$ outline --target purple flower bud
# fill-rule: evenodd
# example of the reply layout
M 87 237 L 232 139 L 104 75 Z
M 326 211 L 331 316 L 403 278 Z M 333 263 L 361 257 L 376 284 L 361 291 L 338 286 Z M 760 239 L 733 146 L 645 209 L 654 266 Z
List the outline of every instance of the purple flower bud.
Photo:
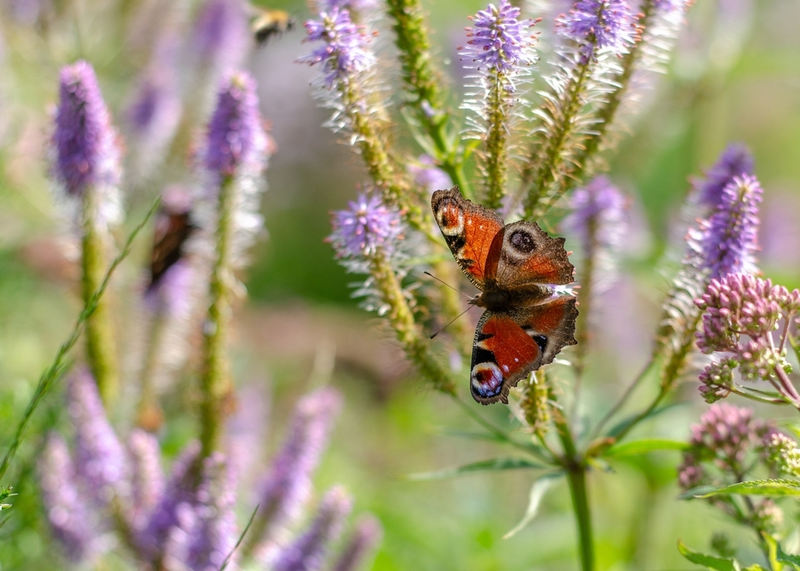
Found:
M 369 197 L 365 194 L 360 194 L 356 201 L 349 202 L 349 209 L 334 212 L 332 216 L 333 233 L 328 237 L 339 257 L 354 257 L 374 255 L 377 249 L 381 248 L 390 253 L 394 250 L 395 243 L 402 234 L 403 230 L 399 213 L 383 205 L 379 197 L 375 194 Z
M 201 64 L 223 74 L 228 73 L 240 65 L 250 42 L 250 35 L 248 31 L 247 18 L 244 3 L 238 0 L 206 0 L 199 12 L 195 25 L 192 38 L 193 54 L 200 59 Z
M 467 67 L 483 71 L 486 74 L 499 74 L 508 75 L 518 71 L 519 66 L 533 64 L 531 52 L 534 42 L 529 30 L 534 24 L 532 20 L 519 20 L 520 8 L 513 6 L 506 0 L 501 0 L 498 7 L 491 3 L 485 10 L 479 11 L 472 19 L 475 25 L 467 28 L 468 45 L 460 49 L 460 54 L 470 63 Z M 510 81 L 504 86 L 507 91 L 514 91 L 514 81 Z
M 702 484 L 704 480 L 705 474 L 695 455 L 687 452 L 684 456 L 683 462 L 679 468 L 678 473 L 678 483 L 681 489 L 687 490 Z
M 141 536 L 141 543 L 149 558 L 155 558 L 163 550 L 172 528 L 180 527 L 180 514 L 185 506 L 191 506 L 194 502 L 195 493 L 191 475 L 191 470 L 198 457 L 200 450 L 199 442 L 193 442 L 186 446 L 173 465 L 170 477 L 159 502 L 153 511 L 147 526 Z
M 42 494 L 42 499 L 53 534 L 63 546 L 68 557 L 76 563 L 89 558 L 97 550 L 94 541 L 98 533 L 92 524 L 93 516 L 87 509 L 88 498 L 84 496 L 76 479 L 76 471 L 66 443 L 63 438 L 56 434 L 50 434 L 46 442 L 38 464 Z
M 728 146 L 713 166 L 709 169 L 704 178 L 693 181 L 700 203 L 707 207 L 714 209 L 722 202 L 724 189 L 733 181 L 734 177 L 741 177 L 754 174 L 754 160 L 747 147 L 741 144 L 733 143 Z
M 715 211 L 709 219 L 701 221 L 699 229 L 691 230 L 689 238 L 691 247 L 695 249 L 699 257 L 698 263 L 709 272 L 711 279 L 717 279 L 732 273 L 752 273 L 755 269 L 755 253 L 757 249 L 758 205 L 761 201 L 763 192 L 756 178 L 747 175 L 743 177 L 736 177 L 723 189 L 721 199 Z
M 236 498 L 232 474 L 226 463 L 224 455 L 217 453 L 204 459 L 202 479 L 197 491 L 196 502 L 193 507 L 195 513 L 194 524 L 189 534 L 188 549 L 185 561 L 188 568 L 197 571 L 218 571 L 237 542 L 238 535 L 234 510 Z
M 800 448 L 795 440 L 776 429 L 771 429 L 763 436 L 764 456 L 767 464 L 774 468 L 779 474 L 785 474 L 796 477 L 800 477 Z
M 363 567 L 364 561 L 369 553 L 380 541 L 382 533 L 382 529 L 378 520 L 370 516 L 361 516 L 357 522 L 352 535 L 347 541 L 343 550 L 339 555 L 333 568 L 333 571 L 356 571 Z
M 70 417 L 75 428 L 76 460 L 76 470 L 79 477 L 87 484 L 87 488 L 99 505 L 106 506 L 115 498 L 128 498 L 130 490 L 130 469 L 125 451 L 108 420 L 98 392 L 97 385 L 88 370 L 81 368 L 73 373 L 68 382 L 67 404 Z
M 337 539 L 345 519 L 351 510 L 351 499 L 342 488 L 337 487 L 328 491 L 322 501 L 317 514 L 309 529 L 292 543 L 280 552 L 272 569 L 276 571 L 314 571 L 322 568 L 329 544 Z
M 579 0 L 568 14 L 559 17 L 556 24 L 558 32 L 564 36 L 572 39 L 581 44 L 581 52 L 585 61 L 596 57 L 596 52 L 605 49 L 617 55 L 625 53 L 633 41 L 635 31 L 634 26 L 634 16 L 625 0 Z
M 317 48 L 309 55 L 301 57 L 296 61 L 312 65 L 321 64 L 325 87 L 330 88 L 338 82 L 348 82 L 358 74 L 365 72 L 376 63 L 375 56 L 366 48 L 370 37 L 364 32 L 363 27 L 352 23 L 349 10 L 336 7 L 332 11 L 319 13 L 319 20 L 309 20 L 304 25 L 307 31 L 306 42 L 324 42 L 324 45 Z
M 160 463 L 160 448 L 156 437 L 145 431 L 136 428 L 128 437 L 128 449 L 131 462 L 131 506 L 133 510 L 132 520 L 135 527 L 139 528 L 143 527 L 162 495 L 164 488 L 164 475 Z
M 311 477 L 326 446 L 333 421 L 341 406 L 341 398 L 334 389 L 325 388 L 306 395 L 297 404 L 286 441 L 272 465 L 269 475 L 265 481 L 260 501 L 260 512 L 266 515 L 268 529 L 289 524 L 299 517 L 312 489 Z M 266 540 L 270 534 L 268 530 Z
M 111 125 L 109 113 L 100 93 L 95 74 L 91 66 L 83 60 L 62 69 L 60 76 L 59 103 L 55 119 L 56 126 L 52 141 L 55 152 L 54 169 L 55 178 L 64 186 L 67 193 L 73 196 L 82 196 L 90 186 L 102 195 L 102 209 L 106 221 L 113 222 L 119 215 L 117 189 L 120 178 L 119 151 L 116 134 Z
M 690 445 L 694 448 L 705 452 L 706 457 L 714 458 L 714 464 L 721 470 L 732 470 L 737 473 L 741 473 L 744 465 L 746 454 L 751 447 L 760 440 L 760 436 L 766 429 L 764 422 L 758 419 L 753 419 L 753 413 L 752 409 L 733 406 L 725 403 L 712 404 L 706 413 L 700 418 L 700 424 L 692 426 L 692 437 Z
M 233 176 L 238 172 L 242 171 L 256 176 L 266 167 L 267 137 L 262 125 L 255 88 L 255 82 L 248 74 L 240 72 L 232 75 L 223 82 L 214 112 L 209 124 L 206 145 L 203 155 L 203 162 L 206 169 L 221 178 Z

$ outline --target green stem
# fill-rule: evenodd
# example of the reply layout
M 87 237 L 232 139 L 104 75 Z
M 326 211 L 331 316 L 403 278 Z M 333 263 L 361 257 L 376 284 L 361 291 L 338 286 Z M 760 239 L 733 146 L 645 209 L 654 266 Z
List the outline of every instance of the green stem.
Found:
M 591 517 L 586 480 L 587 466 L 584 460 L 577 452 L 571 432 L 565 420 L 561 414 L 554 414 L 554 423 L 560 440 L 564 449 L 564 466 L 566 470 L 572 502 L 573 510 L 575 514 L 579 540 L 579 546 L 582 571 L 594 571 L 594 543 Z
M 217 256 L 212 271 L 210 283 L 210 291 L 211 301 L 204 327 L 203 366 L 201 375 L 200 436 L 202 458 L 209 456 L 212 452 L 219 449 L 223 423 L 225 418 L 232 408 L 233 388 L 230 376 L 228 357 L 228 332 L 231 314 L 230 301 L 231 285 L 234 278 L 231 267 L 231 256 L 235 193 L 235 182 L 233 176 L 225 176 L 220 184 L 218 200 L 218 221 L 215 236 L 216 252 Z
M 468 198 L 472 197 L 471 187 L 463 172 L 463 164 L 457 149 L 458 145 L 458 138 L 449 139 L 447 135 L 447 118 L 451 116 L 444 107 L 444 96 L 440 87 L 442 85 L 441 74 L 435 69 L 431 55 L 429 34 L 421 6 L 419 0 L 387 0 L 388 13 L 394 22 L 395 41 L 402 70 L 402 77 L 407 91 L 411 96 L 416 118 L 432 142 L 438 154 L 439 165 L 450 177 L 453 183 L 459 186 L 463 194 Z
M 509 106 L 504 99 L 503 93 L 504 89 L 502 79 L 499 73 L 495 73 L 493 85 L 487 97 L 488 117 L 488 131 L 485 142 L 486 156 L 484 163 L 486 191 L 487 195 L 486 206 L 493 209 L 497 209 L 501 207 L 507 180 L 506 170 L 507 158 L 507 120 L 509 113 Z
M 96 309 L 86 323 L 86 344 L 88 365 L 93 375 L 105 407 L 108 408 L 113 401 L 118 389 L 118 371 L 115 338 L 108 305 L 107 298 L 103 297 L 99 302 Z M 88 305 L 89 301 L 102 282 L 107 265 L 107 250 L 109 239 L 108 232 L 97 219 L 100 206 L 98 193 L 92 188 L 86 188 L 84 202 L 84 215 L 82 245 L 82 291 L 84 306 Z

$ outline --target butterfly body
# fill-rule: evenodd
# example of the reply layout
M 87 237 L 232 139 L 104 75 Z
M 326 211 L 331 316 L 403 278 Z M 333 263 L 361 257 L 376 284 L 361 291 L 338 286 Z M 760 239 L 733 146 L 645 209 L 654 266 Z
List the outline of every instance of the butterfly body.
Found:
M 575 321 L 578 315 L 575 296 L 557 291 L 554 286 L 572 283 L 574 269 L 565 251 L 563 238 L 551 238 L 533 222 L 519 221 L 506 225 L 496 212 L 463 198 L 457 188 L 436 191 L 432 198 L 432 209 L 447 244 L 464 273 L 481 292 L 469 302 L 486 310 L 479 320 L 473 344 L 470 379 L 472 397 L 482 404 L 501 402 L 507 403 L 509 390 L 532 371 L 551 362 L 564 346 L 574 344 Z

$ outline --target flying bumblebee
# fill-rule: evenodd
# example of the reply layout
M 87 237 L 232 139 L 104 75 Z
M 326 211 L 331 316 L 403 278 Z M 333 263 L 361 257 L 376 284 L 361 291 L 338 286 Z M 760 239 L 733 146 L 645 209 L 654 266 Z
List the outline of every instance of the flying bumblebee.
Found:
M 279 36 L 292 29 L 296 23 L 295 19 L 286 11 L 278 9 L 273 9 L 251 6 L 252 12 L 254 16 L 251 22 L 251 30 L 257 45 L 262 46 L 266 44 L 270 37 Z

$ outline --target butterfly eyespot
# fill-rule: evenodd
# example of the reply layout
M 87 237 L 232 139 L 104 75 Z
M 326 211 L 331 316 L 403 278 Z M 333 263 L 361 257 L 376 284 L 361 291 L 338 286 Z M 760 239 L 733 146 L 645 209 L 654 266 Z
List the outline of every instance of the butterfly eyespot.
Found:
M 522 230 L 515 230 L 511 235 L 508 242 L 513 246 L 515 250 L 523 254 L 528 254 L 535 249 L 535 243 L 532 235 L 526 231 Z
M 536 335 L 532 336 L 533 339 L 537 344 L 542 352 L 544 353 L 546 349 L 548 341 L 547 337 L 543 335 Z
M 473 368 L 471 374 L 471 378 L 473 391 L 485 398 L 494 396 L 501 391 L 503 378 L 503 374 L 497 364 L 492 362 L 477 363 Z
M 441 203 L 436 214 L 438 222 L 443 233 L 447 236 L 455 236 L 463 233 L 464 229 L 464 213 L 456 201 L 450 198 L 446 198 Z

